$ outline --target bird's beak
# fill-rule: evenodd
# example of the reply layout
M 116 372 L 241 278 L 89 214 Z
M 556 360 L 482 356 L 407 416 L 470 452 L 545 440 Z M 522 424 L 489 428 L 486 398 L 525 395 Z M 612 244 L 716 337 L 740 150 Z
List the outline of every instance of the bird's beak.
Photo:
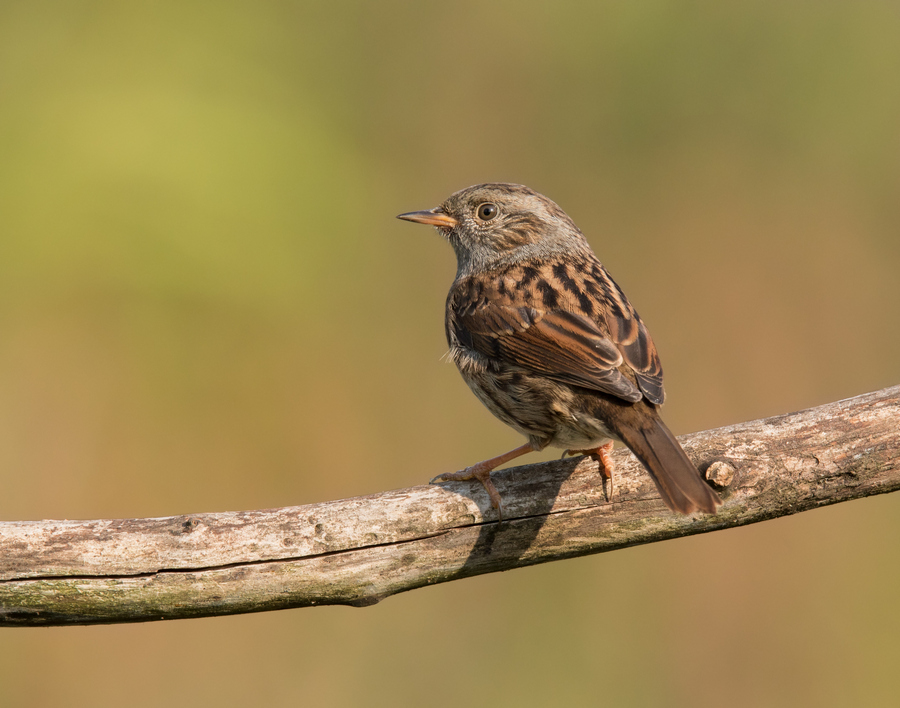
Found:
M 439 206 L 431 210 L 411 212 L 398 215 L 398 219 L 430 225 L 445 229 L 454 229 L 458 224 L 457 219 L 443 212 Z

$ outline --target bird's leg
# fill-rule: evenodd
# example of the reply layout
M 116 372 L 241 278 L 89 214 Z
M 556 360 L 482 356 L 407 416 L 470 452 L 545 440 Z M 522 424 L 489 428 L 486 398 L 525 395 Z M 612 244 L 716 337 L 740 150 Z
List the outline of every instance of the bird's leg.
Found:
M 435 483 L 441 481 L 460 481 L 476 479 L 482 484 L 488 494 L 493 508 L 497 510 L 502 521 L 501 501 L 499 493 L 493 483 L 490 474 L 495 468 L 525 454 L 537 450 L 529 442 L 521 446 L 501 455 L 482 461 L 455 473 L 444 473 L 433 478 L 430 483 Z
M 567 455 L 588 455 L 597 460 L 599 467 L 599 471 L 604 480 L 604 488 L 607 480 L 609 481 L 609 490 L 607 496 L 607 502 L 611 501 L 614 492 L 613 479 L 613 475 L 614 465 L 610 454 L 614 445 L 613 440 L 594 449 L 578 450 L 566 450 L 563 454 L 563 458 Z
M 609 490 L 607 496 L 607 501 L 610 502 L 614 495 L 614 483 L 613 474 L 614 464 L 610 455 L 614 445 L 613 440 L 593 450 L 592 456 L 598 460 L 599 471 L 604 480 L 609 482 Z

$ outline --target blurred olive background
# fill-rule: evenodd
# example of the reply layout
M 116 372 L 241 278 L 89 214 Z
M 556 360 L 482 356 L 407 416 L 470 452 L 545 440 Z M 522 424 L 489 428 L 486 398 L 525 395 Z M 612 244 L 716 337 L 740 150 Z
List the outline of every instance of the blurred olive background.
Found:
M 682 433 L 800 409 L 900 383 L 900 12 L 892 2 L 511 2 L 20 2 L 7 0 L 0 9 L 0 519 L 138 517 L 302 504 L 411 486 L 521 443 L 473 398 L 444 354 L 443 301 L 456 266 L 451 250 L 432 230 L 396 221 L 396 213 L 435 206 L 454 190 L 490 179 L 525 183 L 553 198 L 573 217 L 650 326 L 666 364 L 669 426 Z M 742 529 L 446 584 L 392 598 L 368 609 L 330 608 L 145 625 L 0 631 L 0 706 L 148 706 L 171 700 L 193 705 L 664 705 L 668 706 L 895 705 L 900 657 L 900 496 L 866 499 Z

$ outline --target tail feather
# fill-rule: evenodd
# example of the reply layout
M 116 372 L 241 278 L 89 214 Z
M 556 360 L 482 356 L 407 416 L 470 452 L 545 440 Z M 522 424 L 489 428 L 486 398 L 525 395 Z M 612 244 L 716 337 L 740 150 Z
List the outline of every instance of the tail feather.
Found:
M 708 513 L 714 513 L 721 500 L 714 490 L 705 482 L 676 439 L 658 415 L 644 417 L 640 426 L 624 427 L 616 431 L 621 439 L 642 463 L 651 475 L 666 505 L 674 511 L 686 514 L 699 510 Z

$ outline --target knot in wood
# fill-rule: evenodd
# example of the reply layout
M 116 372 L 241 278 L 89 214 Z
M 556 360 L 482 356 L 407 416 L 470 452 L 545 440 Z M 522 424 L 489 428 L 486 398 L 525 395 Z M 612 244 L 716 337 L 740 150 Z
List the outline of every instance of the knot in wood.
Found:
M 736 471 L 733 465 L 724 461 L 714 461 L 707 469 L 705 473 L 705 478 L 717 487 L 722 488 L 729 486 L 732 482 Z

